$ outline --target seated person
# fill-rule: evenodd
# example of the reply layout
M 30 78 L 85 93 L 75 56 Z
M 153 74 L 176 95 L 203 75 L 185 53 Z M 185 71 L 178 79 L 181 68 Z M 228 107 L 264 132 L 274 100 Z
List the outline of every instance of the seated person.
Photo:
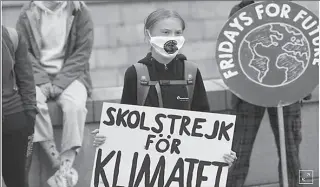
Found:
M 22 9 L 17 25 L 17 29 L 26 37 L 29 48 L 29 55 L 32 61 L 36 87 L 36 93 L 37 105 L 39 109 L 39 114 L 36 118 L 34 142 L 39 142 L 49 157 L 53 166 L 58 171 L 48 180 L 49 186 L 57 186 L 56 181 L 60 181 L 60 183 L 66 183 L 70 186 L 75 186 L 77 182 L 77 173 L 73 168 L 73 164 L 76 156 L 82 144 L 85 121 L 87 112 L 86 105 L 86 101 L 91 89 L 91 82 L 89 72 L 89 59 L 91 54 L 93 43 L 93 23 L 87 7 L 82 1 L 29 1 Z M 54 140 L 52 124 L 48 110 L 47 102 L 49 99 L 55 101 L 61 107 L 63 115 L 63 128 L 61 148 L 61 152 L 59 154 Z

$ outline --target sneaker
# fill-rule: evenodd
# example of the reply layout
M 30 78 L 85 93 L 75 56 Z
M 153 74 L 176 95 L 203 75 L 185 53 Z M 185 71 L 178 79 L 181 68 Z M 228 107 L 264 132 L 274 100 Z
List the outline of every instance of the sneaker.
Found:
M 67 183 L 67 187 L 73 187 L 77 184 L 78 180 L 78 175 L 77 171 L 73 168 L 72 167 L 72 163 L 68 159 L 62 162 L 61 163 L 60 168 L 59 170 L 61 175 L 65 178 Z
M 78 180 L 78 175 L 77 171 L 73 168 L 70 169 L 70 170 L 65 173 L 65 178 L 67 183 L 67 187 L 73 187 L 77 184 Z
M 68 187 L 67 185 L 67 181 L 65 177 L 62 174 L 60 170 L 57 170 L 55 174 L 49 178 L 47 182 L 50 187 Z

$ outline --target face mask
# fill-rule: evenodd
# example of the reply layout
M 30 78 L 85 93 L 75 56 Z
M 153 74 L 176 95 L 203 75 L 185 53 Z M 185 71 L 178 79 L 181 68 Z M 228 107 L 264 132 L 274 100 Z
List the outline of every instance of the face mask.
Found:
M 184 37 L 182 36 L 170 36 L 172 37 L 166 36 L 159 36 L 151 37 L 149 31 L 147 31 L 150 37 L 150 43 L 152 47 L 156 50 L 156 52 L 163 56 L 167 58 L 174 58 L 178 53 L 182 47 L 185 41 Z

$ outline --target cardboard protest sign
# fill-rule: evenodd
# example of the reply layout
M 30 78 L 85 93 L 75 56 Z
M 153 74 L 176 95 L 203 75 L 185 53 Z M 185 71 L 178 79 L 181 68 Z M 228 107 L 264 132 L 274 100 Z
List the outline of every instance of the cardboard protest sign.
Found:
M 307 9 L 297 4 L 286 1 L 266 1 L 252 4 L 236 12 L 227 22 L 224 26 L 218 38 L 216 50 L 216 57 L 220 73 L 225 83 L 235 95 L 253 104 L 267 107 L 278 106 L 285 106 L 293 103 L 306 96 L 314 90 L 318 84 L 319 70 L 319 18 Z
M 107 137 L 106 143 L 97 149 L 94 166 L 91 187 L 180 187 L 219 187 L 225 186 L 227 177 L 228 165 L 223 158 L 223 154 L 230 154 L 233 137 L 235 118 L 237 116 L 168 109 L 116 104 L 112 103 L 104 103 L 103 106 L 100 125 L 100 133 Z

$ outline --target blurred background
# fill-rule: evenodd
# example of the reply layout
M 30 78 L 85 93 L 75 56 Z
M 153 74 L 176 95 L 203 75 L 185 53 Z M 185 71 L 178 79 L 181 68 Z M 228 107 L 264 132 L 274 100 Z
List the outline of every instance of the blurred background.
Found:
M 93 95 L 87 105 L 88 111 L 85 140 L 83 149 L 76 161 L 76 166 L 79 170 L 80 179 L 78 186 L 88 187 L 91 179 L 95 149 L 92 146 L 91 130 L 98 127 L 101 113 L 102 101 L 116 102 L 120 100 L 125 70 L 142 58 L 147 54 L 148 48 L 144 40 L 144 20 L 150 13 L 158 8 L 167 8 L 175 10 L 185 19 L 186 25 L 185 36 L 186 42 L 182 50 L 189 60 L 196 62 L 206 82 L 206 86 L 210 103 L 216 103 L 211 106 L 213 112 L 225 110 L 226 87 L 222 85 L 215 59 L 215 50 L 217 37 L 227 19 L 232 7 L 241 1 L 189 1 L 142 0 L 133 2 L 120 2 L 86 1 L 91 13 L 94 23 L 94 47 L 90 62 L 91 73 L 94 89 Z M 265 116 L 258 135 L 252 155 L 250 171 L 246 182 L 246 186 L 278 186 L 278 173 L 277 165 L 278 161 L 274 139 L 269 123 L 269 119 Z M 318 147 L 319 137 L 319 122 L 318 87 L 314 92 L 312 100 L 304 103 L 303 110 L 303 141 L 301 147 L 301 160 L 303 169 L 314 170 L 314 186 L 318 186 L 319 166 L 319 151 Z M 53 173 L 48 167 L 48 161 L 41 149 L 36 145 L 30 179 L 33 187 L 45 187 L 48 176 Z M 14 27 L 24 1 L 2 1 L 2 23 L 7 26 Z M 59 110 L 53 103 L 51 107 L 52 116 L 56 117 L 54 121 L 55 125 L 55 132 L 58 143 L 61 136 L 61 119 Z M 319 16 L 319 1 L 297 1 L 296 3 L 306 7 Z

